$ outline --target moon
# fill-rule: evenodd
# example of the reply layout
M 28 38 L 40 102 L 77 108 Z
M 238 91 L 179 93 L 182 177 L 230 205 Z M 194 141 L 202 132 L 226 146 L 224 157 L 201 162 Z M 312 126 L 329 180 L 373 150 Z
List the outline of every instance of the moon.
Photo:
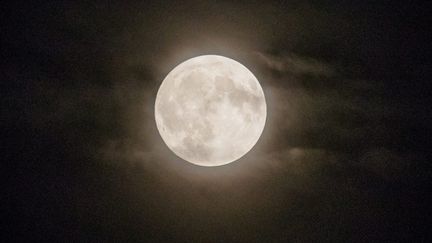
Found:
M 217 55 L 204 55 L 188 59 L 174 68 L 163 81 L 157 93 L 155 104 L 155 119 L 158 130 L 165 144 L 179 157 L 195 165 L 211 167 L 224 165 L 237 160 L 251 150 L 261 136 L 266 122 L 267 108 L 264 93 L 256 77 L 243 65 L 232 59 Z

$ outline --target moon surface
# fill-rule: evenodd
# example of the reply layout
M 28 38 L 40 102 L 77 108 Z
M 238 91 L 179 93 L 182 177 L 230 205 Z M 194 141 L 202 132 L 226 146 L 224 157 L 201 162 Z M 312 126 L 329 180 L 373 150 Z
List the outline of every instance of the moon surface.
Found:
M 158 130 L 164 142 L 177 156 L 191 163 L 202 166 L 218 166 L 227 164 L 239 159 L 249 151 L 256 144 L 264 129 L 267 114 L 265 97 L 262 89 L 256 77 L 244 66 L 238 62 L 226 57 L 215 55 L 204 55 L 189 59 L 175 67 L 164 79 L 157 93 L 155 104 L 155 119 Z

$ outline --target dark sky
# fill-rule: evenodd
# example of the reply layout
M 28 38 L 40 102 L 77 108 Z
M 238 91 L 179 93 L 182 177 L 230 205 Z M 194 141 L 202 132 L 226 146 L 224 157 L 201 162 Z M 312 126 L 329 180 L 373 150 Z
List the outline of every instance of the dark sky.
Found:
M 431 154 L 431 61 L 429 7 L 420 1 L 207 1 L 119 1 L 115 3 L 100 1 L 38 1 L 1 3 L 1 95 L 2 159 L 6 168 L 1 170 L 6 182 L 1 209 L 4 216 L 1 241 L 26 242 L 345 242 L 428 242 L 432 240 L 430 232 Z M 186 59 L 203 54 L 216 54 L 233 58 L 248 67 L 260 81 L 267 99 L 268 118 L 262 137 L 251 151 L 237 162 L 217 168 L 197 167 L 178 158 L 166 147 L 159 135 L 154 120 L 154 100 L 160 83 L 170 70 Z

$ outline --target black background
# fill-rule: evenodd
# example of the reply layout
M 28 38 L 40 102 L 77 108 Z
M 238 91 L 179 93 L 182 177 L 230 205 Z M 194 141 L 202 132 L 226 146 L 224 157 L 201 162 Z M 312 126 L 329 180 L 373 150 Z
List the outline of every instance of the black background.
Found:
M 25 242 L 72 241 L 83 242 L 430 242 L 430 195 L 431 75 L 429 21 L 430 7 L 419 1 L 127 1 L 38 1 L 1 3 L 1 85 L 2 165 L 2 177 L 7 180 L 2 195 L 2 241 Z M 218 168 L 204 168 L 191 165 L 174 156 L 163 143 L 154 125 L 153 106 L 158 86 L 168 72 L 183 60 L 202 54 L 219 54 L 235 59 L 247 66 L 259 79 L 266 95 L 268 110 L 267 124 L 261 139 L 250 153 L 235 163 Z

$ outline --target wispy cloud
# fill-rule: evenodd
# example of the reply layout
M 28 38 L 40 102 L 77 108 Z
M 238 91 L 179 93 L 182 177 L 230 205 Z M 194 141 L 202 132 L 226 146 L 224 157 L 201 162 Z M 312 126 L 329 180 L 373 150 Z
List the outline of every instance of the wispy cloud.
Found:
M 287 55 L 274 55 L 261 52 L 256 52 L 256 54 L 259 58 L 267 67 L 271 69 L 282 73 L 305 74 L 309 74 L 323 76 L 330 76 L 334 74 L 336 70 L 329 65 L 313 58 L 309 57 L 302 57 L 292 53 Z

